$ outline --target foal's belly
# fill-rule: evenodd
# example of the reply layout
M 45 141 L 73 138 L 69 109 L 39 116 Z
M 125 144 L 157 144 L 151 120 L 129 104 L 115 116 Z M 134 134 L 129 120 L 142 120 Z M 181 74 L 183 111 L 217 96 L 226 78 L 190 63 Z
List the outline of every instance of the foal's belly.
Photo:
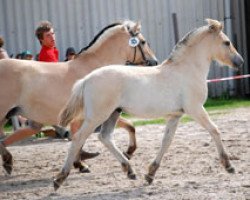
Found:
M 157 101 L 150 99 L 152 100 L 146 100 L 138 102 L 130 102 L 130 105 L 125 106 L 123 109 L 123 111 L 134 116 L 142 118 L 153 118 L 166 117 L 170 114 L 172 114 L 181 113 L 182 111 L 181 107 L 177 102 L 165 101 Z

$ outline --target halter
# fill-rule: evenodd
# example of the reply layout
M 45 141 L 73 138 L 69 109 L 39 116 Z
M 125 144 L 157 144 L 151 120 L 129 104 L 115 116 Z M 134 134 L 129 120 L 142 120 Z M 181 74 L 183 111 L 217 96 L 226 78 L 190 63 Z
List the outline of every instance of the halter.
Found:
M 134 33 L 131 31 L 129 31 L 129 32 L 131 36 L 130 40 L 135 39 L 136 41 L 136 39 L 140 41 L 137 42 L 139 43 L 134 46 L 132 46 L 134 49 L 134 57 L 132 62 L 130 61 L 126 61 L 126 65 L 137 65 L 144 64 L 149 65 L 149 61 L 147 60 L 145 55 L 144 53 L 141 45 L 142 45 L 140 40 L 138 39 L 137 35 L 138 37 L 139 32 L 135 33 Z M 137 47 L 138 47 L 141 54 L 144 62 L 139 63 L 135 63 L 136 55 L 137 51 Z

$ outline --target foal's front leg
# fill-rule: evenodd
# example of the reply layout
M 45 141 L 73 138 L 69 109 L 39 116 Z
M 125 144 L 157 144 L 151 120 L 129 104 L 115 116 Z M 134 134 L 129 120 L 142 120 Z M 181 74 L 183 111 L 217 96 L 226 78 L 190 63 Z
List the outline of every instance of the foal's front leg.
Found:
M 99 135 L 99 138 L 100 140 L 109 150 L 117 159 L 121 164 L 124 171 L 128 173 L 127 174 L 128 178 L 132 179 L 136 179 L 136 176 L 130 165 L 128 160 L 124 155 L 116 146 L 114 142 L 111 137 L 111 133 L 114 131 L 115 125 L 120 114 L 119 112 L 115 111 L 111 114 L 111 115 L 107 121 L 106 120 L 102 126 L 101 131 Z
M 166 152 L 170 145 L 173 139 L 178 123 L 182 115 L 178 116 L 171 116 L 171 117 L 168 121 L 166 128 L 165 133 L 163 137 L 161 148 L 157 156 L 154 161 L 153 161 L 149 167 L 148 175 L 147 173 L 145 176 L 146 181 L 150 184 L 153 182 L 155 175 L 156 172 L 159 167 L 164 154 Z
M 223 145 L 221 138 L 220 133 L 216 126 L 210 119 L 208 114 L 204 108 L 203 106 L 194 111 L 194 112 L 189 113 L 193 118 L 196 121 L 201 125 L 208 131 L 215 142 L 219 155 L 220 159 L 222 164 L 229 173 L 234 173 L 235 171 L 235 170 L 232 166 L 229 160 L 229 157 L 224 148 Z

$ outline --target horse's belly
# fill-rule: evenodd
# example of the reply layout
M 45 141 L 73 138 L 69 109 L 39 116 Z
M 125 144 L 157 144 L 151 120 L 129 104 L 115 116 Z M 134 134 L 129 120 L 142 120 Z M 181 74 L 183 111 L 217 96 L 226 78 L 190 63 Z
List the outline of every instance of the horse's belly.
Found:
M 47 95 L 41 95 L 40 98 L 38 97 L 30 99 L 24 99 L 28 101 L 20 102 L 24 111 L 25 117 L 26 117 L 40 123 L 47 124 L 57 124 L 58 122 L 58 116 L 60 111 L 66 102 L 67 99 L 62 95 L 60 95 L 60 98 L 45 96 Z
M 133 106 L 124 108 L 124 112 L 128 113 L 134 116 L 142 118 L 152 118 L 165 117 L 172 113 L 175 113 L 179 111 L 180 109 L 178 106 L 174 105 L 162 104 L 158 103 L 149 104 L 141 102 L 140 104 L 137 104 L 137 106 Z

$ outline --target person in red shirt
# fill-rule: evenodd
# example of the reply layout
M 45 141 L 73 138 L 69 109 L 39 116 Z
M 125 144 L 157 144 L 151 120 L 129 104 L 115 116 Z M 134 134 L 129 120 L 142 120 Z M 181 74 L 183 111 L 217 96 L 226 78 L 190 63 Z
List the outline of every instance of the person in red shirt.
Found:
M 57 48 L 56 47 L 56 43 L 54 30 L 52 24 L 48 21 L 42 21 L 38 27 L 37 28 L 35 33 L 42 47 L 40 52 L 39 54 L 38 61 L 51 62 L 58 62 L 59 60 L 59 52 Z M 54 131 L 56 135 L 56 137 L 61 138 L 67 137 L 69 136 L 69 132 L 65 129 L 63 127 L 55 126 L 54 124 L 54 130 L 48 128 L 47 130 L 43 130 L 43 133 L 49 133 L 53 132 L 51 136 L 54 136 Z M 99 153 L 98 152 L 94 153 L 90 153 L 83 150 L 82 149 L 81 155 L 84 155 L 84 159 L 90 159 L 95 157 L 99 155 Z M 81 172 L 89 172 L 88 166 L 87 168 L 86 166 L 79 170 L 81 170 Z
M 39 54 L 38 61 L 51 62 L 58 62 L 59 60 L 59 52 L 57 48 L 56 47 L 56 43 L 54 30 L 52 24 L 48 21 L 41 21 L 35 32 L 36 35 L 41 45 L 41 49 Z

